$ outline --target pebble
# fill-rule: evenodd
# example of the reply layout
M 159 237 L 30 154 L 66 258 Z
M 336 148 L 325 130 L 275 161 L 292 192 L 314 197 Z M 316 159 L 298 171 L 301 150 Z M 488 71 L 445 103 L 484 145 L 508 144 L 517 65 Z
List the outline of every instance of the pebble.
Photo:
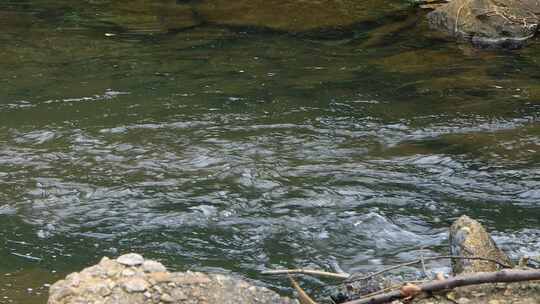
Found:
M 172 292 L 173 297 L 178 301 L 183 301 L 188 299 L 188 298 L 184 292 L 180 289 L 173 289 Z
M 150 274 L 149 275 L 151 281 L 152 279 L 155 283 L 159 283 L 168 282 L 172 280 L 172 277 L 170 273 L 166 272 L 154 272 Z
M 169 303 L 174 302 L 174 300 L 170 295 L 165 293 L 166 294 L 162 294 L 160 298 L 161 301 Z
M 459 304 L 467 304 L 471 302 L 471 300 L 465 297 L 462 297 L 456 300 L 458 301 L 455 301 Z
M 131 292 L 142 292 L 146 291 L 149 286 L 148 282 L 141 278 L 134 278 L 124 281 L 123 285 L 126 291 Z
M 117 258 L 117 262 L 123 265 L 130 266 L 135 266 L 140 265 L 144 263 L 144 259 L 141 255 L 134 253 L 130 253 L 121 256 Z
M 166 267 L 157 261 L 147 260 L 143 262 L 142 267 L 143 271 L 148 272 L 164 272 L 166 271 Z
M 128 277 L 133 276 L 135 275 L 135 271 L 134 271 L 130 269 L 126 269 L 122 271 L 122 276 Z

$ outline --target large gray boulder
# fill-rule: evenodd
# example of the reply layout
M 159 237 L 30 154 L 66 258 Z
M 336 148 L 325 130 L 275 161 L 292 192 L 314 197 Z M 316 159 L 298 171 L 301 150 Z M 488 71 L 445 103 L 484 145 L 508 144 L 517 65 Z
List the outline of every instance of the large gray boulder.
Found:
M 85 269 L 78 273 L 73 273 L 67 276 L 65 280 L 58 281 L 50 287 L 50 293 L 48 304 L 155 304 L 159 303 L 212 304 L 234 304 L 238 303 L 255 304 L 287 304 L 298 303 L 297 301 L 282 297 L 266 288 L 254 286 L 242 280 L 219 274 L 206 274 L 195 272 L 167 272 L 164 266 L 158 262 L 144 259 L 139 255 L 134 253 L 121 256 L 115 260 L 104 258 L 98 264 Z
M 438 7 L 427 15 L 431 27 L 447 33 L 456 38 L 469 41 L 478 46 L 515 48 L 521 46 L 536 34 L 539 22 L 540 0 L 449 0 L 451 1 Z

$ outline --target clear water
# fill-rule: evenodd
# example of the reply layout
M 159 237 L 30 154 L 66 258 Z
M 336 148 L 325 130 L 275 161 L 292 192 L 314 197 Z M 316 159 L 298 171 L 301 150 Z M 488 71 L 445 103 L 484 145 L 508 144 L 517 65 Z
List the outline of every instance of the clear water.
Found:
M 375 5 L 366 5 L 374 17 L 329 29 L 284 29 L 284 24 L 266 26 L 184 18 L 169 24 L 169 18 L 137 20 L 146 10 L 138 6 L 113 6 L 102 0 L 75 5 L 59 1 L 0 1 L 0 257 L 0 303 L 45 303 L 47 285 L 67 274 L 92 264 L 102 257 L 134 251 L 159 260 L 171 269 L 228 272 L 287 294 L 291 291 L 285 279 L 259 275 L 264 269 L 308 267 L 333 271 L 369 271 L 426 254 L 446 253 L 448 225 L 463 213 L 481 220 L 512 257 L 538 252 L 540 235 L 540 44 L 534 40 L 526 49 L 511 51 L 478 50 L 443 39 L 427 28 L 422 12 L 405 4 L 386 1 L 390 13 L 381 14 Z M 324 297 L 323 282 L 312 277 L 301 280 L 310 293 Z M 196 10 L 199 0 L 177 6 Z M 444 262 L 435 262 L 428 267 L 439 268 L 449 266 Z M 129 16 L 128 20 L 116 20 L 113 16 Z

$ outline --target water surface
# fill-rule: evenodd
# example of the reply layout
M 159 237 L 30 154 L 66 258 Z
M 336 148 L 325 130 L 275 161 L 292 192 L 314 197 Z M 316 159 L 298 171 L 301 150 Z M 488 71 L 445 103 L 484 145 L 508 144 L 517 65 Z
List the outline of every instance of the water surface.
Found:
M 256 24 L 246 17 L 245 26 L 219 17 L 218 7 L 198 7 L 202 3 L 166 4 L 165 8 L 113 5 L 101 0 L 86 5 L 57 1 L 5 1 L 0 4 L 0 220 L 0 303 L 45 303 L 47 285 L 67 274 L 97 262 L 100 258 L 135 251 L 164 262 L 170 269 L 227 272 L 289 294 L 289 284 L 284 278 L 260 276 L 262 269 L 307 267 L 335 271 L 373 271 L 398 262 L 446 252 L 448 225 L 463 213 L 481 220 L 513 258 L 539 250 L 540 232 L 540 70 L 538 56 L 540 45 L 535 40 L 525 49 L 513 51 L 478 50 L 443 39 L 428 29 L 419 10 L 395 1 L 385 1 L 383 13 L 372 8 L 374 17 L 365 16 L 332 28 L 295 28 L 299 23 Z M 313 278 L 301 279 L 308 292 L 324 297 L 323 282 Z M 430 269 L 446 269 L 448 262 L 432 262 Z

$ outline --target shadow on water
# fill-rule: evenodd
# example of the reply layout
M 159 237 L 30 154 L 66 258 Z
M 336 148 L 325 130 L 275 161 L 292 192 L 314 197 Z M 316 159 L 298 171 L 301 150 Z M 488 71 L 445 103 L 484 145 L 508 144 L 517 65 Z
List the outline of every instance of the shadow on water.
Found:
M 219 1 L 164 1 L 145 6 L 142 1 L 91 1 L 76 3 L 56 1 L 7 1 L 0 4 L 0 68 L 0 242 L 0 303 L 45 303 L 47 284 L 100 259 L 133 250 L 160 260 L 171 269 L 229 272 L 286 293 L 291 291 L 285 280 L 260 276 L 261 269 L 309 267 L 331 270 L 368 271 L 418 257 L 423 247 L 433 254 L 445 252 L 448 225 L 462 213 L 480 219 L 493 232 L 498 242 L 515 257 L 537 251 L 540 232 L 539 125 L 538 43 L 534 41 L 527 48 L 511 52 L 478 50 L 451 42 L 430 32 L 422 18 L 424 13 L 400 1 L 335 4 L 328 8 L 335 18 L 312 14 L 320 7 L 318 0 L 298 18 L 272 18 L 276 5 L 288 5 L 286 1 L 267 2 L 259 16 L 250 3 L 240 1 L 230 8 Z M 320 280 L 306 278 L 308 290 L 323 297 Z M 430 267 L 443 269 L 449 265 L 436 261 Z M 299 8 L 291 4 L 290 15 Z

